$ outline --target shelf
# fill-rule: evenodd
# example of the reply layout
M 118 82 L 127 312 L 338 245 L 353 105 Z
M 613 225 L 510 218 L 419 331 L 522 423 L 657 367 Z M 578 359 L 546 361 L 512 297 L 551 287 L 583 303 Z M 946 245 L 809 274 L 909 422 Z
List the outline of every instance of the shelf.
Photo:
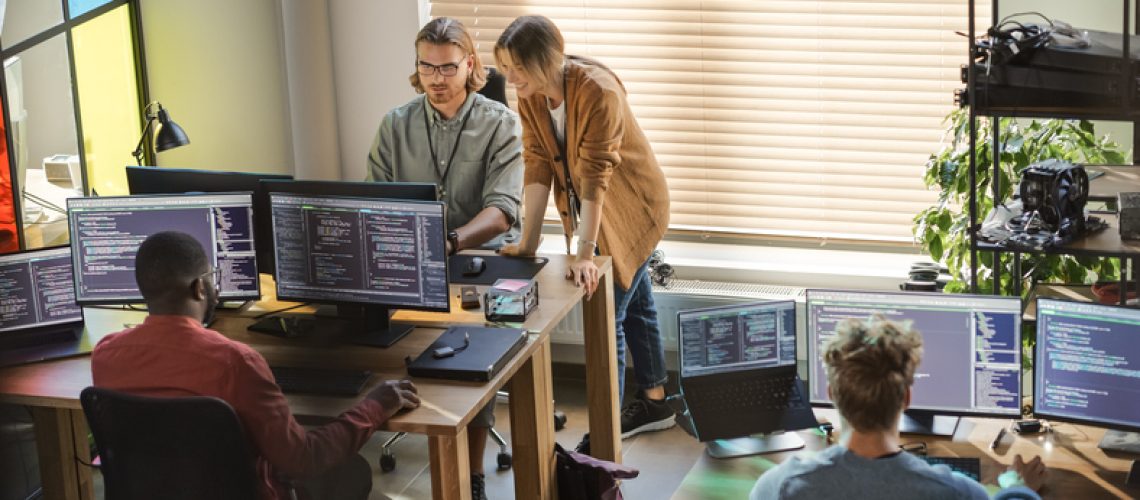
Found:
M 1023 321 L 1036 321 L 1036 298 L 1040 297 L 1055 298 L 1084 302 L 1096 302 L 1096 298 L 1091 289 L 1091 285 L 1040 283 L 1034 286 L 1026 298 L 1022 316 Z
M 1104 175 L 1090 179 L 1088 200 L 1115 204 L 1119 192 L 1140 192 L 1140 166 L 1128 165 L 1084 165 L 1087 170 L 1096 170 L 1104 172 Z
M 1108 227 L 1063 246 L 1050 248 L 1040 251 L 1008 248 L 977 240 L 976 245 L 978 250 L 1026 253 L 1065 254 L 1099 257 L 1123 257 L 1134 254 L 1140 254 L 1140 240 L 1121 240 L 1118 225 L 1118 217 L 1114 214 L 1104 214 L 1098 213 L 1093 215 L 1107 223 Z

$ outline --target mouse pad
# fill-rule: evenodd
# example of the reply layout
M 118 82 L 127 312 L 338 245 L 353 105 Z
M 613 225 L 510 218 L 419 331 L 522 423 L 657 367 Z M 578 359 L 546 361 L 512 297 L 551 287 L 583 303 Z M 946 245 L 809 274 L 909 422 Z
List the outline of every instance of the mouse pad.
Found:
M 520 258 L 495 255 L 479 255 L 484 259 L 485 269 L 479 276 L 463 276 L 463 270 L 475 255 L 454 255 L 449 257 L 449 283 L 456 284 L 481 285 L 490 285 L 499 279 L 533 279 L 540 269 L 547 263 L 548 259 L 543 257 Z

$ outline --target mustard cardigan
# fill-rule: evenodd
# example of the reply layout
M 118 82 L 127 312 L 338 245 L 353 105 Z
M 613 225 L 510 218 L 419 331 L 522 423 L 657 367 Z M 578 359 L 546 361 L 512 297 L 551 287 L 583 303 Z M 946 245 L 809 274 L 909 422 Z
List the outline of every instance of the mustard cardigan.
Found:
M 637 270 L 650 256 L 665 233 L 669 219 L 669 195 L 664 173 L 657 162 L 648 140 L 639 126 L 627 101 L 624 87 L 615 74 L 597 61 L 568 55 L 565 71 L 566 138 L 568 165 L 573 186 L 583 200 L 602 202 L 598 247 L 601 254 L 612 256 L 616 283 L 628 290 Z M 524 185 L 541 184 L 552 189 L 565 234 L 571 233 L 563 167 L 545 96 L 536 94 L 518 103 L 523 131 Z

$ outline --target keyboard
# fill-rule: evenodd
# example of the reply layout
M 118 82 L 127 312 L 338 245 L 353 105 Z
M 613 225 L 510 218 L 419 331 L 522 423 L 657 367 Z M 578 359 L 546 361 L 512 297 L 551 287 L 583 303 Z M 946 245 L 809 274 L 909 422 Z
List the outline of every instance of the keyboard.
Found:
M 275 379 L 282 392 L 335 396 L 354 396 L 359 394 L 373 374 L 366 370 L 321 369 L 293 367 L 270 367 Z
M 979 458 L 971 457 L 955 457 L 914 455 L 932 465 L 947 465 L 952 471 L 960 473 L 976 481 L 980 481 L 981 463 Z
M 701 385 L 685 392 L 685 398 L 688 405 L 707 411 L 726 411 L 747 408 L 751 410 L 784 410 L 806 404 L 799 390 L 796 374 L 790 373 L 780 375 L 759 377 L 731 384 Z

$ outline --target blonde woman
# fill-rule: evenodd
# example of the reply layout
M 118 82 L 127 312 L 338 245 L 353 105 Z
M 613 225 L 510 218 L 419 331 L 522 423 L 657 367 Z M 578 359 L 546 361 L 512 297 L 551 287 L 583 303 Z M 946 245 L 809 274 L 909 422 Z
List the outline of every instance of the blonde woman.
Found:
M 578 244 L 566 276 L 591 295 L 598 284 L 598 269 L 592 258 L 597 254 L 613 256 L 619 389 L 623 389 L 626 344 L 630 351 L 639 395 L 622 410 L 622 438 L 642 432 L 665 429 L 674 425 L 673 413 L 664 402 L 666 377 L 664 354 L 647 268 L 649 258 L 668 227 L 669 199 L 665 176 L 627 101 L 625 89 L 617 76 L 597 60 L 565 55 L 562 34 L 550 20 L 541 16 L 522 16 L 510 23 L 498 40 L 493 51 L 499 68 L 517 91 L 523 134 L 524 184 L 524 212 L 523 237 L 519 244 L 504 246 L 502 253 L 510 255 L 533 255 L 538 247 L 543 216 L 552 189 L 566 237 L 578 236 Z

